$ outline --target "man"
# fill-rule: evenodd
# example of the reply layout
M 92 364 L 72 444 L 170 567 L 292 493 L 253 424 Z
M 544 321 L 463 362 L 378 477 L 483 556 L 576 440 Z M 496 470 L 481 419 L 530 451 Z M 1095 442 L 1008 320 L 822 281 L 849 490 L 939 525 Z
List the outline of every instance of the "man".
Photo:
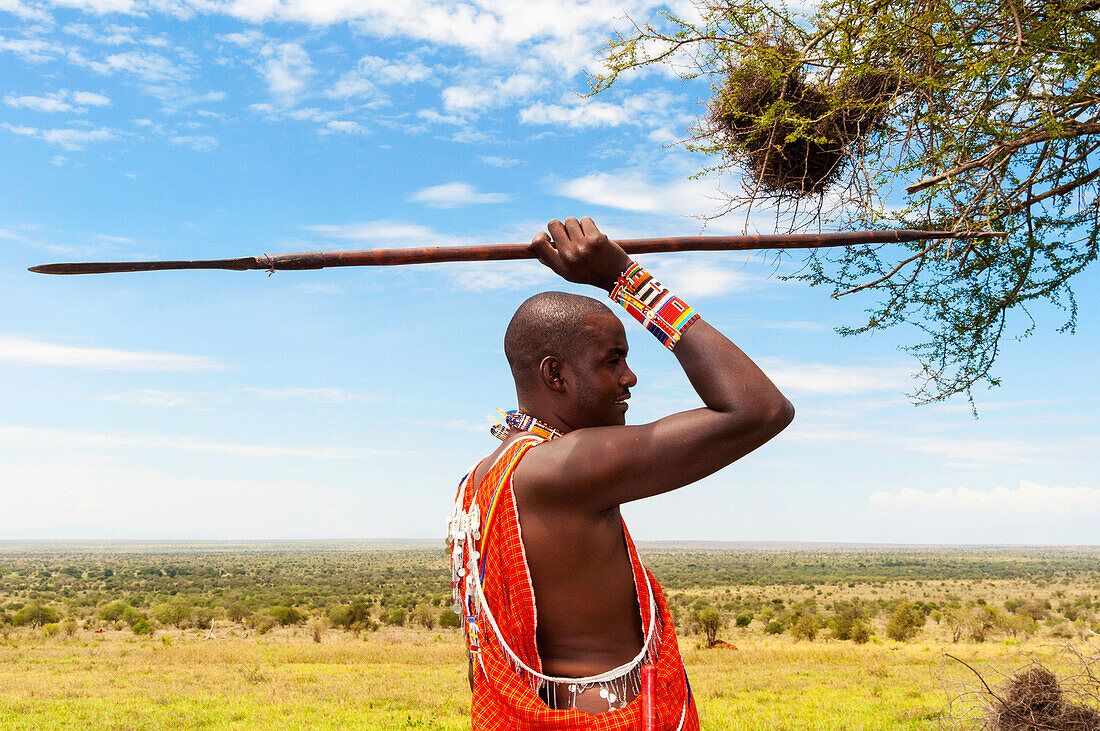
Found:
M 745 354 L 636 264 L 588 218 L 551 221 L 530 245 L 542 263 L 570 282 L 594 285 L 606 291 L 674 353 L 705 406 L 638 426 L 624 426 L 630 390 L 638 380 L 626 363 L 627 343 L 623 324 L 604 304 L 590 298 L 554 292 L 533 296 L 516 311 L 505 335 L 505 350 L 515 381 L 519 408 L 493 430 L 503 443 L 463 480 L 450 522 L 455 609 L 465 617 L 475 729 L 698 728 L 698 720 L 667 607 L 658 585 L 642 566 L 620 516 L 619 505 L 682 487 L 725 467 L 777 435 L 793 418 L 793 406 Z

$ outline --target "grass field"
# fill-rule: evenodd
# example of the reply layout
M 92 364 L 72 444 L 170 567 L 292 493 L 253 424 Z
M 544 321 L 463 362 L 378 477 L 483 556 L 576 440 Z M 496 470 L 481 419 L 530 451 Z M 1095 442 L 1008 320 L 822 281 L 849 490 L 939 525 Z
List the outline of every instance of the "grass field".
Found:
M 304 543 L 0 543 L 0 729 L 67 729 L 470 728 L 464 645 L 452 622 L 445 557 L 438 543 L 308 542 Z M 1073 669 L 1056 648 L 1096 637 L 1100 629 L 1100 548 L 1013 548 L 718 546 L 643 546 L 646 559 L 666 588 L 704 729 L 911 729 L 974 728 L 979 708 L 951 701 L 983 676 L 994 686 L 1035 658 L 1063 676 Z M 736 646 L 705 648 L 708 623 L 721 639 Z M 1087 701 L 1100 707 L 1100 691 Z
M 69 639 L 31 634 L 10 637 L 0 647 L 0 727 L 15 729 L 64 728 L 134 729 L 139 728 L 275 728 L 468 729 L 469 703 L 462 644 L 456 631 L 384 628 L 374 633 L 326 632 L 319 644 L 303 629 L 272 632 L 262 637 L 227 636 L 209 640 L 203 631 L 167 632 L 153 638 L 136 638 L 129 632 L 78 633 Z M 701 649 L 689 640 L 683 649 L 705 729 L 934 729 L 945 723 L 949 686 L 974 679 L 969 670 L 943 656 L 943 647 L 917 643 L 874 642 L 859 646 L 842 642 L 796 643 L 786 638 L 737 640 L 737 649 Z M 1021 663 L 1019 646 L 956 644 L 946 649 L 983 671 L 995 667 L 1010 669 Z

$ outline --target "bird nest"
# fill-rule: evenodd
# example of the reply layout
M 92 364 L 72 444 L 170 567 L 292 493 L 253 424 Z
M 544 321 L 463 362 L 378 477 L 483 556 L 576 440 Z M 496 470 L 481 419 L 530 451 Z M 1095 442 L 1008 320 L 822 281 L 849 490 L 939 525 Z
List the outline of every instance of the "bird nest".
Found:
M 1100 731 L 1100 713 L 1090 706 L 1068 702 L 1056 676 L 1044 667 L 1036 665 L 1018 672 L 1007 682 L 986 714 L 984 728 L 990 731 L 1027 731 L 1039 729 L 1054 731 Z
M 854 146 L 884 128 L 885 113 L 902 86 L 898 73 L 868 69 L 845 76 L 834 82 L 808 80 L 806 71 L 794 50 L 760 40 L 751 52 L 743 53 L 741 62 L 728 71 L 725 83 L 711 102 L 708 121 L 710 131 L 726 155 L 752 172 L 757 187 L 765 192 L 800 198 L 824 193 L 841 175 Z

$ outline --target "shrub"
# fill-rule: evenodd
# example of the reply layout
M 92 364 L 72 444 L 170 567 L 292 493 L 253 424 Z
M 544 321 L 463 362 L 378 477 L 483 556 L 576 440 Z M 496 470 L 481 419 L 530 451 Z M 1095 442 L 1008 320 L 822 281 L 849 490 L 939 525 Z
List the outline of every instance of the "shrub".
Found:
M 212 628 L 213 612 L 211 609 L 204 607 L 197 607 L 192 610 L 190 618 L 191 624 L 198 629 L 208 629 Z
M 47 623 L 42 626 L 44 636 L 49 637 L 53 637 L 59 634 L 60 630 L 60 623 Z
M 60 621 L 60 613 L 56 610 L 52 608 L 41 604 L 37 601 L 33 601 L 17 611 L 13 618 L 13 623 L 17 626 L 30 625 L 33 627 L 37 627 L 52 623 L 56 623 Z
M 273 629 L 277 623 L 274 617 L 267 615 L 257 615 L 253 617 L 252 628 L 259 636 L 267 633 Z
M 850 634 L 851 640 L 858 644 L 863 644 L 869 641 L 870 637 L 870 631 L 868 625 L 861 620 L 853 624 Z
M 718 612 L 712 609 L 704 609 L 697 614 L 697 622 L 706 639 L 706 644 L 709 648 L 716 643 L 718 638 L 718 633 L 721 627 L 721 618 Z
M 396 626 L 404 626 L 406 621 L 407 614 L 403 608 L 397 608 L 384 616 L 383 620 L 387 625 Z
M 286 606 L 280 606 L 276 605 L 268 609 L 268 613 L 275 621 L 284 626 L 299 624 L 306 619 L 299 611 L 292 607 Z
M 168 604 L 162 605 L 155 610 L 154 615 L 156 619 L 164 625 L 170 625 L 181 629 L 188 622 L 191 614 L 191 607 L 189 603 L 181 600 L 177 600 Z
M 151 636 L 153 633 L 153 629 L 148 620 L 143 617 L 135 622 L 131 627 L 132 632 L 136 635 L 143 636 Z
M 435 625 L 436 617 L 435 613 L 432 608 L 426 605 L 419 605 L 410 615 L 410 620 L 428 629 L 432 629 Z
M 65 634 L 66 637 L 72 637 L 75 633 L 78 627 L 76 620 L 72 618 L 68 618 L 63 621 L 60 626 L 61 631 Z
M 226 617 L 229 621 L 236 622 L 242 622 L 251 615 L 251 609 L 243 601 L 235 601 L 226 608 Z
M 888 637 L 897 641 L 906 641 L 914 637 L 925 622 L 925 615 L 912 604 L 907 602 L 898 606 L 888 622 L 886 629 L 886 633 Z
M 323 621 L 317 618 L 315 618 L 310 620 L 307 626 L 308 631 L 314 643 L 320 643 L 323 638 L 325 627 Z
M 450 608 L 446 608 L 440 613 L 439 620 L 439 624 L 440 628 L 457 628 L 461 626 L 461 617 Z
M 792 633 L 797 640 L 803 640 L 814 641 L 817 629 L 816 620 L 813 614 L 809 612 L 803 612 L 798 618 L 792 628 Z
M 785 629 L 784 624 L 778 620 L 772 620 L 765 625 L 764 633 L 771 635 L 775 635 L 782 634 Z
M 748 627 L 751 623 L 753 619 L 753 614 L 750 612 L 744 613 L 737 616 L 735 622 L 735 626 L 739 628 L 743 628 Z

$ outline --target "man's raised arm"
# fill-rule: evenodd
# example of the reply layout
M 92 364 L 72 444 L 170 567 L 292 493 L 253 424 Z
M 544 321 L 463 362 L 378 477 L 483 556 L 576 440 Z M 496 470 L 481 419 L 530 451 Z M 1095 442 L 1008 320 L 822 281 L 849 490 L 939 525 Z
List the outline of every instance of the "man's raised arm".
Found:
M 672 415 L 649 424 L 634 426 L 605 426 L 578 429 L 531 452 L 517 472 L 526 489 L 555 503 L 567 499 L 573 506 L 598 510 L 676 489 L 710 475 L 765 443 L 792 422 L 794 407 L 750 358 L 706 321 L 694 319 L 681 335 L 667 316 L 659 321 L 660 331 L 651 323 L 647 328 L 668 345 L 671 339 L 674 354 L 705 407 Z M 533 240 L 532 249 L 544 264 L 569 281 L 594 285 L 609 292 L 624 285 L 622 275 L 633 264 L 624 251 L 597 229 L 591 219 L 567 219 L 564 223 L 553 221 Z M 651 292 L 616 293 L 620 302 L 637 318 Z M 632 386 L 633 375 L 623 362 L 623 367 Z M 664 293 L 658 302 L 667 302 L 672 293 Z M 677 300 L 685 316 L 691 309 Z M 658 314 L 645 311 L 644 318 Z

